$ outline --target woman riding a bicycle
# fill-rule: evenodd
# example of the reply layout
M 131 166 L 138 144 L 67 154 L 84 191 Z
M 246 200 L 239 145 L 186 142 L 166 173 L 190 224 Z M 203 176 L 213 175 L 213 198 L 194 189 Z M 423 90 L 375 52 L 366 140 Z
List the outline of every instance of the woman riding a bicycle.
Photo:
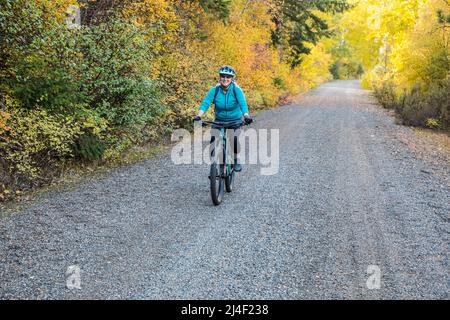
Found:
M 234 69 L 229 66 L 224 66 L 219 69 L 219 85 L 216 86 L 210 89 L 199 108 L 198 114 L 194 119 L 194 121 L 200 121 L 202 116 L 209 108 L 213 102 L 215 106 L 215 121 L 222 122 L 229 122 L 241 120 L 243 119 L 246 124 L 249 124 L 253 121 L 249 114 L 248 108 L 244 94 L 242 90 L 234 81 L 236 74 Z M 234 170 L 239 173 L 242 169 L 238 154 L 238 146 L 237 137 L 235 133 L 234 138 Z M 227 129 L 232 129 L 236 132 L 243 124 L 239 124 Z M 211 144 L 213 144 L 215 140 L 215 136 L 211 136 Z

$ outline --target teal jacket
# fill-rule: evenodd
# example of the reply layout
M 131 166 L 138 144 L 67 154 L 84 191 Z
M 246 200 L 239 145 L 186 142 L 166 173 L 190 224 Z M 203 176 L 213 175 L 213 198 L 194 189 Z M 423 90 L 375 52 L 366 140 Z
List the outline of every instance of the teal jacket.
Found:
M 219 121 L 228 121 L 240 119 L 244 113 L 248 113 L 248 108 L 244 94 L 242 90 L 238 85 L 233 82 L 230 85 L 226 94 L 219 88 L 217 95 L 215 99 L 215 119 Z M 206 112 L 209 108 L 214 99 L 214 96 L 216 91 L 216 87 L 212 87 L 208 92 L 202 103 L 201 102 L 200 110 Z

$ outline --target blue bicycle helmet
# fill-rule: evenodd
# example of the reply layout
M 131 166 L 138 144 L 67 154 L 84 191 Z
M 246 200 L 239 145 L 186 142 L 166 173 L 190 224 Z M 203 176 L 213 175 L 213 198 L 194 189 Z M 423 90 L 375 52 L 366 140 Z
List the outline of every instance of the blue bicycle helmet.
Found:
M 236 76 L 235 69 L 230 66 L 227 65 L 222 67 L 219 70 L 219 75 L 228 75 L 234 77 Z

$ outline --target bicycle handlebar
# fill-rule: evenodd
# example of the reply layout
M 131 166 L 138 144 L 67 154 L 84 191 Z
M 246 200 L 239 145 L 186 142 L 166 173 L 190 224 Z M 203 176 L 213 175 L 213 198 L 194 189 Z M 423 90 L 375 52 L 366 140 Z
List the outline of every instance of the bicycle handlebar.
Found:
M 213 125 L 218 127 L 223 128 L 230 126 L 243 125 L 249 125 L 244 122 L 245 121 L 240 120 L 226 121 L 207 121 L 201 120 L 201 122 L 202 126 Z

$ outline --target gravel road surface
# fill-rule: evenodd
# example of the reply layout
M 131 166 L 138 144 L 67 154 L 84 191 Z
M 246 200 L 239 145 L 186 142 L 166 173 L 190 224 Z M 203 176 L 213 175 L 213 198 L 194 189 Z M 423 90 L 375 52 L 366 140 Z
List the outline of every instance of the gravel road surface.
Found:
M 209 196 L 208 165 L 174 165 L 169 152 L 133 165 L 113 170 L 100 179 L 87 179 L 71 190 L 54 190 L 41 195 L 12 214 L 4 214 L 0 221 L 0 299 L 315 299 L 449 299 L 450 191 L 448 158 L 441 159 L 421 157 L 410 146 L 418 139 L 410 128 L 396 125 L 394 119 L 373 102 L 369 91 L 362 90 L 358 81 L 334 81 L 321 86 L 301 97 L 293 104 L 257 114 L 253 128 L 279 128 L 279 172 L 274 175 L 260 175 L 260 165 L 246 165 L 237 178 L 234 192 L 226 195 L 223 203 L 215 208 Z

